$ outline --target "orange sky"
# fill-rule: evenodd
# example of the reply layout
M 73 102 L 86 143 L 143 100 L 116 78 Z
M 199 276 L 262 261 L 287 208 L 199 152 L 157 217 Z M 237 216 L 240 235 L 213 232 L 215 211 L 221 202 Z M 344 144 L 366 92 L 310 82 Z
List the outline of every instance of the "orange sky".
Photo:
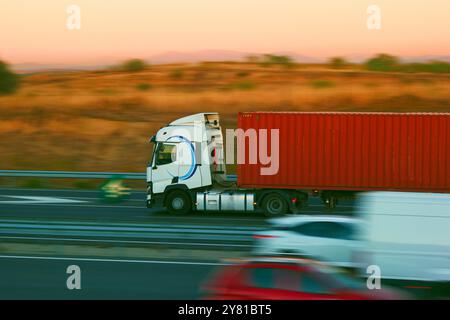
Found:
M 12 63 L 65 63 L 100 62 L 110 59 L 133 57 L 146 57 L 166 51 L 191 51 L 214 49 L 261 53 L 283 51 L 291 51 L 310 56 L 325 57 L 337 55 L 370 54 L 385 52 L 403 56 L 434 55 L 450 55 L 450 0 L 223 0 L 12 0 L 0 0 L 0 58 Z M 382 11 L 382 29 L 378 31 L 368 30 L 366 26 L 367 15 L 366 10 L 370 4 L 378 4 Z M 81 6 L 81 30 L 69 31 L 66 27 L 66 8 L 70 3 Z

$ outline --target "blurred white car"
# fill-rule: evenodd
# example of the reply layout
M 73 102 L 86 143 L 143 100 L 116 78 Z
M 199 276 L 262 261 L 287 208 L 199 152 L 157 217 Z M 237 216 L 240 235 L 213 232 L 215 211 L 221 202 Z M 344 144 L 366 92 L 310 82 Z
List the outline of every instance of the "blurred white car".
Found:
M 272 227 L 270 230 L 259 232 L 254 235 L 255 243 L 252 253 L 256 255 L 297 255 L 324 261 L 332 265 L 349 267 L 353 265 L 354 257 L 361 245 L 359 238 L 361 223 L 359 219 L 334 216 L 296 216 L 268 220 Z

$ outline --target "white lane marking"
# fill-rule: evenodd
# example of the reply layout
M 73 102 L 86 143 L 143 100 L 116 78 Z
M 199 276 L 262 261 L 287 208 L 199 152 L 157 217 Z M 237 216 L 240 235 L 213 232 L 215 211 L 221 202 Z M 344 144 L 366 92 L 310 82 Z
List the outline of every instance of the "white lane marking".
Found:
M 18 196 L 4 195 L 0 195 L 2 197 L 4 197 L 16 199 L 21 199 L 19 200 L 14 200 L 0 201 L 0 204 L 55 204 L 59 204 L 66 203 L 64 204 L 75 203 L 83 203 L 87 201 L 62 198 L 51 197 L 35 196 Z
M 63 257 L 36 256 L 29 256 L 7 255 L 0 255 L 0 258 L 9 259 L 19 259 L 42 260 L 51 260 L 74 261 L 102 262 L 134 263 L 155 264 L 164 264 L 187 265 L 226 265 L 225 263 L 203 262 L 174 261 L 152 260 L 141 260 L 119 259 L 103 259 L 95 258 Z
M 59 207 L 79 207 L 100 208 L 117 208 L 136 209 L 144 209 L 148 210 L 149 209 L 144 206 L 126 206 L 106 205 L 82 205 L 74 204 L 54 203 L 29 203 L 21 202 L 16 204 L 25 205 L 45 205 Z M 6 202 L 0 200 L 0 204 L 11 204 Z M 73 202 L 87 202 L 85 201 L 73 200 L 75 201 Z
M 0 239 L 9 239 L 44 240 L 69 241 L 92 242 L 96 242 L 103 243 L 101 242 L 116 243 L 123 243 L 146 244 L 150 244 L 173 245 L 182 245 L 203 246 L 238 247 L 251 247 L 251 245 L 227 244 L 222 244 L 200 243 L 178 242 L 162 242 L 152 241 L 154 242 L 146 241 L 124 240 L 117 240 L 103 239 L 99 240 L 93 239 L 66 238 L 37 237 L 18 237 L 0 236 Z
M 76 192 L 85 193 L 99 193 L 99 191 L 97 190 L 91 190 L 71 189 L 43 189 L 23 188 L 0 188 L 0 192 L 5 191 L 22 191 L 43 192 L 65 192 L 78 193 Z M 133 189 L 132 194 L 141 194 L 145 195 L 147 193 L 144 191 L 134 190 Z
M 99 197 L 68 197 L 69 199 L 84 200 L 99 200 Z M 145 203 L 145 198 L 141 198 L 143 199 L 127 199 L 123 201 L 125 202 L 136 202 Z

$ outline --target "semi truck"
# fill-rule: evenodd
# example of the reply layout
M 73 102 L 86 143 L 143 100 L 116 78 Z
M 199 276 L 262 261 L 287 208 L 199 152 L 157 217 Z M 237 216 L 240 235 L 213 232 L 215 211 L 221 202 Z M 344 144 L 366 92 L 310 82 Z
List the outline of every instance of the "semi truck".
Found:
M 356 192 L 373 191 L 391 191 L 441 193 L 450 193 L 450 113 L 307 112 L 242 112 L 238 114 L 237 129 L 227 129 L 224 139 L 218 112 L 196 114 L 178 119 L 161 128 L 151 139 L 153 146 L 152 156 L 147 168 L 147 207 L 164 207 L 174 214 L 185 214 L 191 211 L 255 211 L 259 209 L 270 217 L 290 213 L 298 213 L 311 196 L 319 196 L 327 207 L 334 208 L 340 198 L 353 196 Z M 237 175 L 227 175 L 228 164 L 237 164 Z

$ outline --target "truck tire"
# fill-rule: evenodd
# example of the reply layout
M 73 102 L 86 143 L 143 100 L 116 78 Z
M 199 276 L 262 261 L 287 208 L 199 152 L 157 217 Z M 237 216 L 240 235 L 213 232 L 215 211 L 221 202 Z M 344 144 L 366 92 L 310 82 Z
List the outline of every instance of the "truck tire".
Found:
M 179 190 L 175 190 L 171 192 L 170 192 L 166 199 L 166 207 L 168 211 L 172 214 L 187 214 L 191 211 L 192 207 L 192 202 L 190 198 L 186 192 Z
M 265 196 L 262 202 L 262 206 L 261 206 L 263 211 L 266 216 L 271 217 L 283 215 L 287 213 L 288 209 L 288 205 L 285 200 L 282 196 L 276 193 L 272 193 L 266 196 Z

